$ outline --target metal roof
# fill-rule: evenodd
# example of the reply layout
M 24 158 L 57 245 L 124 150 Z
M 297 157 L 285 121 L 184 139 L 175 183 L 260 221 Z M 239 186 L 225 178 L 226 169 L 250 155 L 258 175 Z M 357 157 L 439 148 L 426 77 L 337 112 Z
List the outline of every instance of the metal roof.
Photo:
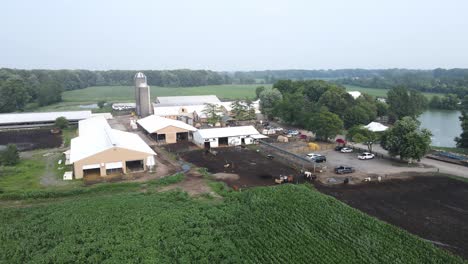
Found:
M 169 96 L 157 97 L 156 101 L 157 105 L 162 106 L 176 106 L 197 105 L 201 105 L 207 103 L 219 103 L 221 102 L 217 96 L 215 95 L 202 95 L 198 96 Z
M 200 129 L 198 130 L 194 133 L 198 133 L 203 139 L 216 138 L 224 137 L 243 136 L 260 135 L 260 133 L 252 126 L 240 126 L 236 127 L 226 127 L 220 128 Z
M 123 148 L 148 154 L 149 155 L 157 155 L 137 134 L 117 130 L 111 128 L 104 117 L 99 116 L 83 120 L 79 122 L 79 137 L 73 138 L 71 141 L 70 158 L 71 163 L 78 161 L 114 147 Z
M 85 119 L 91 117 L 92 112 L 88 110 L 86 111 L 77 111 L 55 112 L 45 112 L 23 113 L 16 113 L 0 114 L 0 124 L 7 124 L 28 123 L 32 123 L 51 122 L 55 121 L 55 119 L 62 116 L 71 121 L 76 121 Z
M 181 121 L 177 120 L 170 119 L 153 115 L 140 119 L 136 122 L 139 124 L 149 133 L 155 133 L 160 130 L 166 127 L 171 126 L 172 126 L 184 129 L 190 131 L 194 131 L 198 130 L 196 128 Z

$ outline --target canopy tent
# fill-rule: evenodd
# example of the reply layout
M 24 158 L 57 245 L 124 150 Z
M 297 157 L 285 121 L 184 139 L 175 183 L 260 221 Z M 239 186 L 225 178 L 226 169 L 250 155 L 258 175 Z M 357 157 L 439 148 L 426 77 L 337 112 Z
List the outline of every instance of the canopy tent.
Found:
M 340 144 L 346 144 L 347 143 L 346 140 L 339 138 L 335 140 L 337 141 L 336 142 Z
M 373 132 L 380 132 L 384 131 L 388 129 L 388 127 L 380 123 L 376 122 L 372 122 L 367 125 L 368 126 L 363 126 L 367 129 Z

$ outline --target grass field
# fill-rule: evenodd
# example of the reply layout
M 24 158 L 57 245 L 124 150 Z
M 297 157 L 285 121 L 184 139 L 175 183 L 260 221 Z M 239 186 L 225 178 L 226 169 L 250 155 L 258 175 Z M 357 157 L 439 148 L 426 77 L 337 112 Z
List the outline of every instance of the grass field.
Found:
M 79 106 L 81 105 L 94 104 L 101 100 L 104 100 L 108 102 L 130 102 L 134 101 L 134 92 L 133 87 L 127 86 L 95 86 L 82 89 L 64 92 L 62 96 L 63 98 L 63 102 L 34 109 L 31 111 L 57 111 L 80 110 L 87 110 Z M 208 95 L 215 94 L 221 99 L 242 99 L 248 97 L 253 99 L 255 96 L 255 89 L 259 86 L 272 86 L 270 85 L 257 84 L 253 85 L 220 85 L 189 87 L 161 87 L 151 86 L 151 99 L 154 100 L 158 96 Z
M 217 95 L 219 98 L 228 99 L 243 98 L 247 97 L 254 98 L 255 94 L 255 88 L 260 85 L 214 85 L 212 86 L 186 87 L 159 87 L 151 86 L 151 98 L 154 99 L 158 96 L 206 95 L 211 94 Z M 105 100 L 113 102 L 116 101 L 126 101 L 134 99 L 134 91 L 133 87 L 125 86 L 96 86 L 94 87 L 90 87 L 83 89 L 64 92 L 63 97 L 64 101 L 77 102 L 83 101 L 86 102 L 96 102 L 99 100 Z
M 239 192 L 224 193 L 223 199 L 202 197 L 195 199 L 182 192 L 156 192 L 147 187 L 147 193 L 133 192 L 95 197 L 76 196 L 66 200 L 60 200 L 47 204 L 34 205 L 21 208 L 0 208 L 0 263 L 50 262 L 59 263 L 69 262 L 116 263 L 316 263 L 462 263 L 462 260 L 402 230 L 370 217 L 330 197 L 311 189 L 305 185 L 285 185 L 275 187 L 262 187 Z
M 29 159 L 25 160 L 21 160 L 20 163 L 14 166 L 0 166 L 0 193 L 5 192 L 9 192 L 30 190 L 39 188 L 39 175 L 43 174 L 45 170 L 45 164 L 41 160 L 33 159 Z
M 347 91 L 359 91 L 363 93 L 366 93 L 372 96 L 379 97 L 387 97 L 387 92 L 389 91 L 388 89 L 368 88 L 358 86 L 348 85 L 344 85 Z M 430 99 L 435 95 L 442 96 L 445 94 L 437 93 L 422 93 L 428 98 L 426 99 Z

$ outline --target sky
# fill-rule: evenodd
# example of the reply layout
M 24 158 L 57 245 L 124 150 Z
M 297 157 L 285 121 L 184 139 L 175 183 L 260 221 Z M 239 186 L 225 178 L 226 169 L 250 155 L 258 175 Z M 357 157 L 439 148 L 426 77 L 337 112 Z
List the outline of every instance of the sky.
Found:
M 303 0 L 231 0 L 173 0 L 169 1 L 149 0 L 19 0 L 11 1 L 1 0 L 0 31 L 0 67 L 32 69 L 84 69 L 97 70 L 120 69 L 136 70 L 191 69 L 206 69 L 219 71 L 283 69 L 404 68 L 422 69 L 443 68 L 468 68 L 468 0 Z

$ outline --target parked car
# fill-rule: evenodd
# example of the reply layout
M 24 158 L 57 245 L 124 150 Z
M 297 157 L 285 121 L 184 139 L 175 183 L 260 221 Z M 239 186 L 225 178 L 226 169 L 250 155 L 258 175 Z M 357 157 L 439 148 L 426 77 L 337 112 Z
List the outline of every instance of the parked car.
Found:
M 295 136 L 295 135 L 299 135 L 299 131 L 297 130 L 288 130 L 288 134 Z
M 282 127 L 278 127 L 274 128 L 277 132 L 280 132 L 284 130 Z
M 321 155 L 317 157 L 312 160 L 315 161 L 317 163 L 318 163 L 326 162 L 326 157 L 322 155 Z
M 339 167 L 335 167 L 335 173 L 340 174 L 352 173 L 356 171 L 355 170 L 353 167 L 345 166 L 337 166 Z
M 336 146 L 335 149 L 335 151 L 341 151 L 341 149 L 345 148 L 342 146 Z
M 365 153 L 360 153 L 362 154 L 358 155 L 358 159 L 363 160 L 372 159 L 376 156 L 374 154 L 367 152 L 363 152 Z
M 321 154 L 311 153 L 310 153 L 306 155 L 307 158 L 311 160 L 315 159 L 316 157 L 321 156 Z
M 342 153 L 349 153 L 353 152 L 353 149 L 352 148 L 344 147 L 340 150 Z

